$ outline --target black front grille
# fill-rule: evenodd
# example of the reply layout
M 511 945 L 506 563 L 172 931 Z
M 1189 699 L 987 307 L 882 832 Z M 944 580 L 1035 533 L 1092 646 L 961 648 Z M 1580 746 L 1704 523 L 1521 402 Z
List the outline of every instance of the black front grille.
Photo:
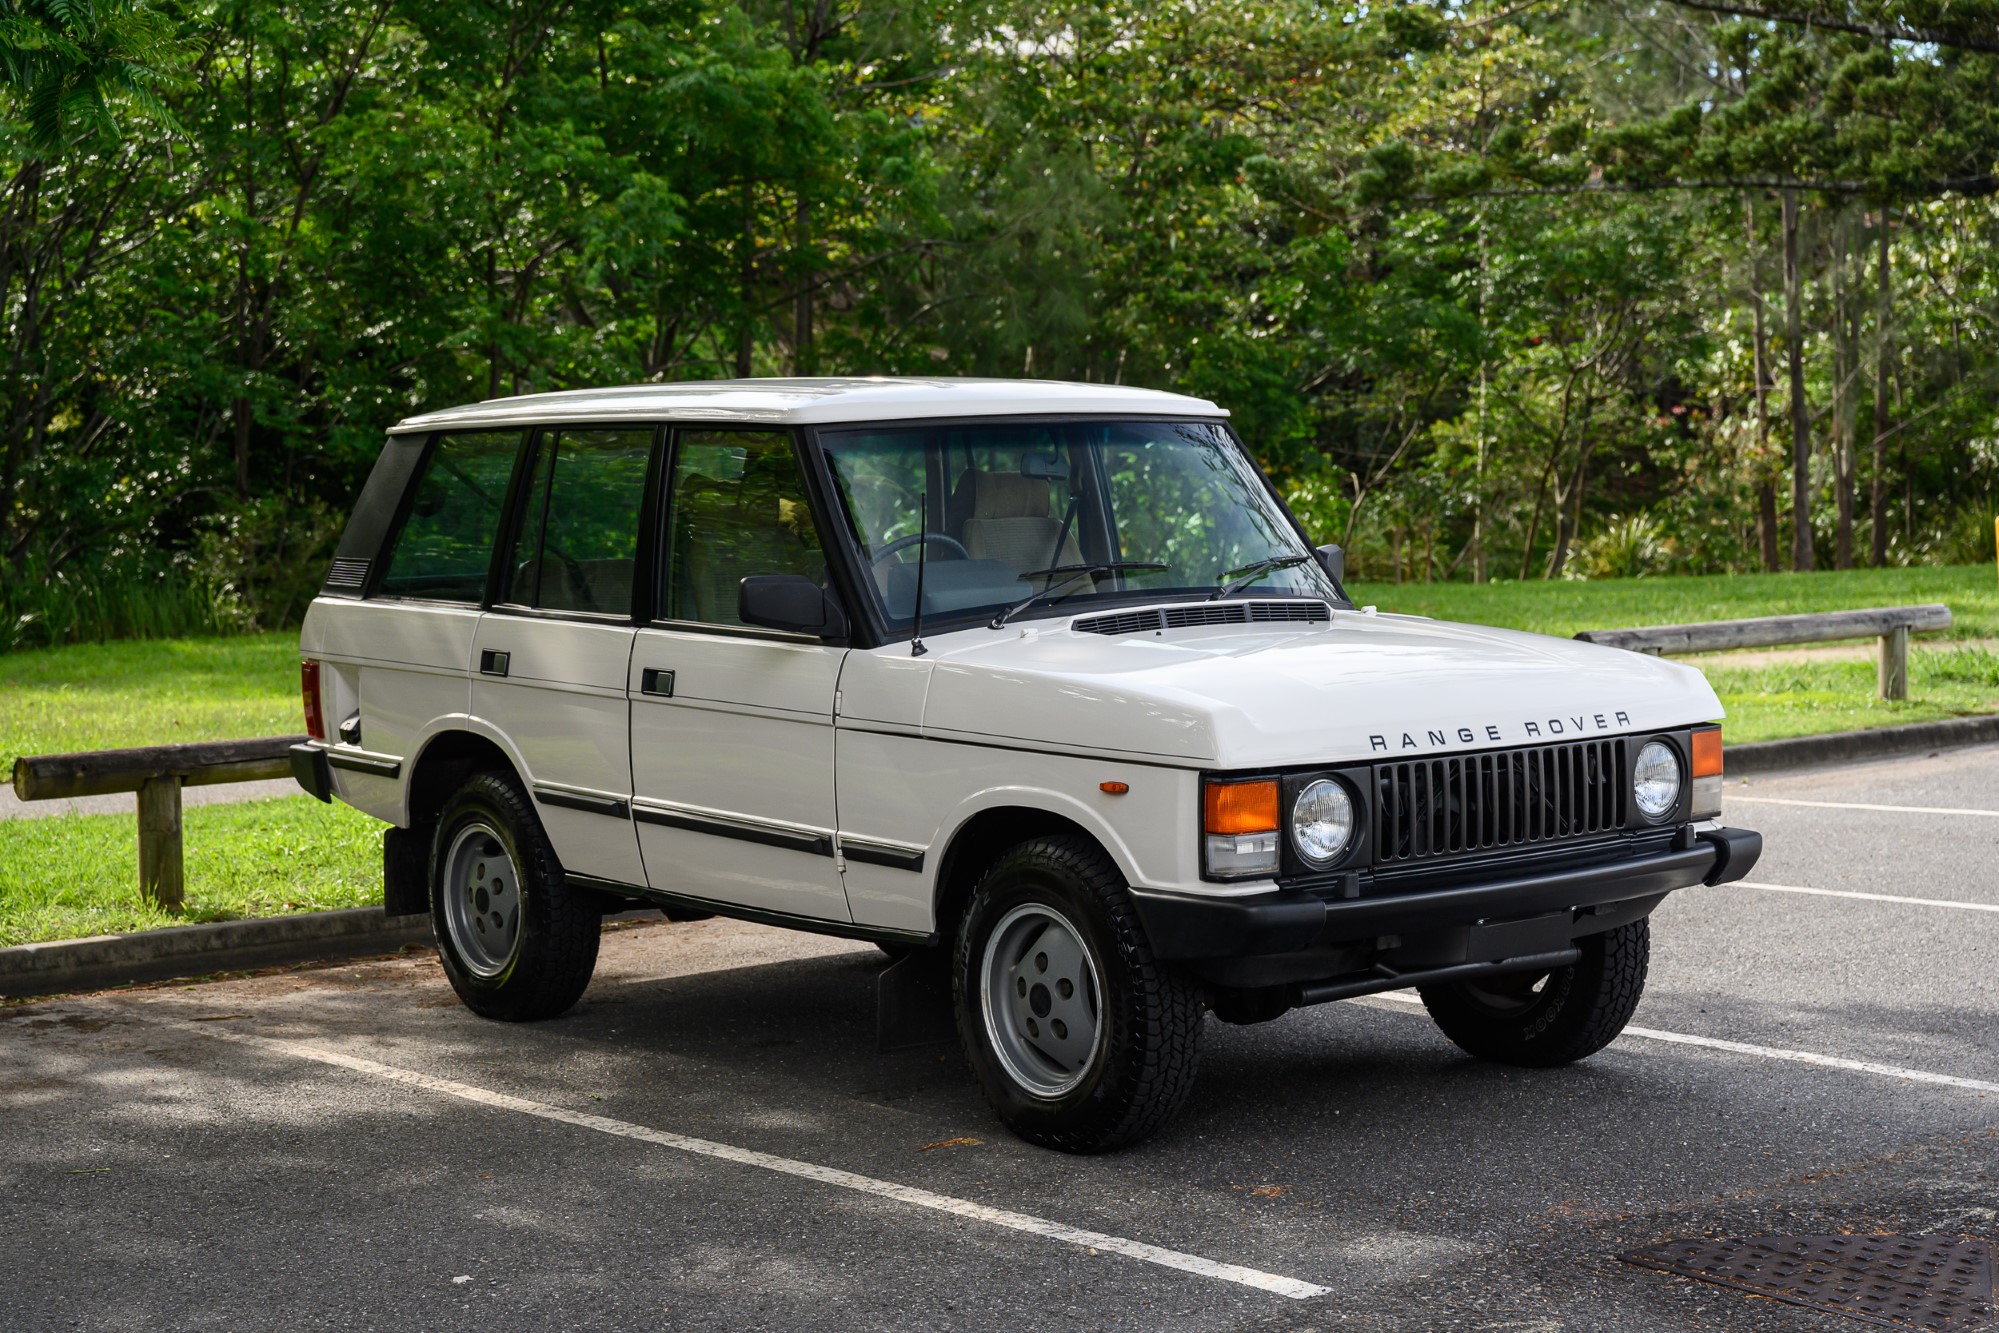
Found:
M 1573 840 L 1617 832 L 1626 824 L 1628 792 L 1623 737 L 1464 755 L 1375 764 L 1374 861 L 1379 866 Z

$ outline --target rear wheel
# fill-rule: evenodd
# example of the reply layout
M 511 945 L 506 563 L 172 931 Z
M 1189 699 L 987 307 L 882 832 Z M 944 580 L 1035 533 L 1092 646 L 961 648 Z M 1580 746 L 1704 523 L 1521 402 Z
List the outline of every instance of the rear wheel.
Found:
M 600 936 L 601 906 L 593 894 L 569 889 L 560 864 L 525 793 L 508 774 L 476 774 L 448 800 L 438 822 L 430 864 L 433 926 L 446 976 L 465 1005 L 482 1016 L 505 1021 L 527 1021 L 555 1016 L 570 1008 L 583 993 L 594 970 Z
M 953 990 L 961 1040 L 988 1101 L 1016 1134 L 1039 1145 L 1071 1152 L 1101 1152 L 1136 1142 L 1157 1130 L 1185 1100 L 1195 1079 L 1202 1012 L 1199 993 L 1186 978 L 1154 959 L 1117 868 L 1092 842 L 1063 835 L 1026 842 L 1002 854 L 977 886 L 960 926 L 953 966 Z
M 1640 920 L 1575 941 L 1582 956 L 1571 966 L 1546 972 L 1525 972 L 1420 989 L 1421 998 L 1440 1030 L 1469 1054 L 1489 1061 L 1529 1067 L 1549 1067 L 1567 1064 L 1591 1055 L 1615 1039 L 1629 1021 L 1642 993 L 1649 962 L 1649 920 Z

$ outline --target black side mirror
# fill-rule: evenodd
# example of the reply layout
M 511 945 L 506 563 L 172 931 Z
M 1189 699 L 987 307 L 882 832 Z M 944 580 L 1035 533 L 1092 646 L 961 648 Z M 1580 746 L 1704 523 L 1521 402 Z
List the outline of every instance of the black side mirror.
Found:
M 848 630 L 846 616 L 832 596 L 809 578 L 794 574 L 746 576 L 739 586 L 738 616 L 744 624 L 827 638 L 844 638 Z
M 1319 561 L 1325 571 L 1333 577 L 1335 581 L 1343 586 L 1346 572 L 1344 552 L 1342 546 L 1329 544 L 1316 548 Z

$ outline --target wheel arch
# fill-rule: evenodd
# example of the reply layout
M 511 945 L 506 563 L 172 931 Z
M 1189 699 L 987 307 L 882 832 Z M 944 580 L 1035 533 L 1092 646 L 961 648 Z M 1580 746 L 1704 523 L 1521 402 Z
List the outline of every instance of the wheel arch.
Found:
M 985 867 L 1005 849 L 1039 837 L 1074 835 L 1088 840 L 1113 860 L 1129 882 L 1131 870 L 1108 839 L 1069 814 L 1041 806 L 1002 803 L 977 810 L 959 824 L 950 835 L 939 858 L 933 893 L 933 918 L 938 935 L 948 941 Z
M 406 792 L 405 809 L 409 828 L 421 827 L 435 821 L 449 797 L 475 772 L 502 771 L 519 776 L 519 767 L 502 746 L 493 739 L 470 730 L 451 729 L 438 732 L 427 739 L 412 764 Z

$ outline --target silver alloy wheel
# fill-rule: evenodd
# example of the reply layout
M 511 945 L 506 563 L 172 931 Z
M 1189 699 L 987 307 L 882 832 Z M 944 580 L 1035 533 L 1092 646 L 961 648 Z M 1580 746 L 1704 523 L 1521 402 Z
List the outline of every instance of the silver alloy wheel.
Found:
M 446 926 L 454 948 L 468 971 L 482 979 L 490 979 L 504 972 L 516 958 L 521 938 L 521 900 L 518 869 L 496 830 L 482 822 L 472 822 L 458 832 L 445 856 L 441 889 Z
M 1009 911 L 989 934 L 981 966 L 981 1001 L 988 1042 L 1012 1079 L 1027 1092 L 1046 1099 L 1059 1097 L 1079 1086 L 1094 1064 L 1100 1047 L 1102 994 L 1095 959 L 1076 927 L 1052 907 L 1026 903 Z

